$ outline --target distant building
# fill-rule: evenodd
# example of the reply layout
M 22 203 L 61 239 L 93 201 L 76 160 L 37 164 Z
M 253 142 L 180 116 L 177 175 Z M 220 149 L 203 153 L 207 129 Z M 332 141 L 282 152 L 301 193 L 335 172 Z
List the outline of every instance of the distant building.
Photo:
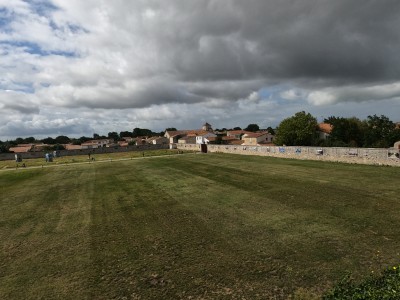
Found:
M 202 129 L 192 130 L 181 130 L 171 131 L 167 130 L 164 135 L 169 141 L 170 144 L 174 144 L 181 140 L 182 139 L 181 143 L 192 143 L 193 139 L 194 136 L 195 141 L 193 143 L 205 143 L 205 141 L 202 137 L 216 137 L 216 136 L 213 132 L 211 125 L 209 123 L 205 123 L 202 127 Z M 186 137 L 192 137 L 188 139 L 184 139 Z
M 333 127 L 331 124 L 327 123 L 319 123 L 318 126 L 319 138 L 323 140 L 327 139 L 330 135 L 332 131 Z
M 34 145 L 32 144 L 20 144 L 14 147 L 10 147 L 9 150 L 10 152 L 19 153 L 24 153 L 31 152 L 33 149 Z
M 203 132 L 196 134 L 196 144 L 208 144 L 210 142 L 209 138 L 216 138 L 217 136 L 217 135 L 211 132 L 203 131 L 205 132 Z
M 241 139 L 243 135 L 247 134 L 251 134 L 254 133 L 249 131 L 243 130 L 229 130 L 226 135 L 229 137 L 233 137 L 240 140 Z
M 209 131 L 213 131 L 211 125 L 210 124 L 206 122 L 202 127 L 202 130 Z
M 178 140 L 178 144 L 195 144 L 196 142 L 196 137 L 194 136 L 187 136 L 183 137 Z
M 17 146 L 8 148 L 10 149 L 8 150 L 15 153 L 37 152 L 39 152 L 44 151 L 45 147 L 48 147 L 49 145 L 41 143 L 42 144 L 38 144 L 30 143 L 28 144 L 18 144 Z
M 80 150 L 82 149 L 81 145 L 65 144 L 64 146 L 66 150 Z
M 259 133 L 250 133 L 243 135 L 242 140 L 244 141 L 243 145 L 251 145 L 255 146 L 263 144 L 272 143 L 272 135 L 271 135 L 267 132 L 261 132 Z
M 147 139 L 146 142 L 149 144 L 159 144 L 157 145 L 167 144 L 169 143 L 169 139 L 167 137 L 155 136 L 157 137 L 152 137 Z
M 101 139 L 97 140 L 92 140 L 82 143 L 81 146 L 82 149 L 95 149 L 109 146 L 114 144 L 114 140 L 110 139 Z

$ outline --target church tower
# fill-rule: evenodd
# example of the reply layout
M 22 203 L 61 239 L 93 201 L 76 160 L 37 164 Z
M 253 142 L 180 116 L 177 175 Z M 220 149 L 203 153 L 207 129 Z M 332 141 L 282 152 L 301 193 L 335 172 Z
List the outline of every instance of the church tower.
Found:
M 212 131 L 212 128 L 210 124 L 206 122 L 202 127 L 202 130 L 208 131 Z

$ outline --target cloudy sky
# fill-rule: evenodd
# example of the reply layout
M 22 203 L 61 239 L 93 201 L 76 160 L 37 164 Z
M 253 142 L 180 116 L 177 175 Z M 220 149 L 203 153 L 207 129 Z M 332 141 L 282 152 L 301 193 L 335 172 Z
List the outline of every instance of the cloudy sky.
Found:
M 260 127 L 277 126 L 281 120 L 303 109 L 319 119 L 333 115 L 347 117 L 356 116 L 363 119 L 372 114 L 386 115 L 393 121 L 400 121 L 400 1 L 396 0 L 171 0 L 0 0 L 0 140 L 31 136 L 40 137 L 66 135 L 77 137 L 97 133 L 106 135 L 110 131 L 124 131 L 139 127 L 160 131 L 168 127 L 183 129 L 197 129 L 207 120 L 214 128 L 245 127 L 250 123 L 257 123 Z

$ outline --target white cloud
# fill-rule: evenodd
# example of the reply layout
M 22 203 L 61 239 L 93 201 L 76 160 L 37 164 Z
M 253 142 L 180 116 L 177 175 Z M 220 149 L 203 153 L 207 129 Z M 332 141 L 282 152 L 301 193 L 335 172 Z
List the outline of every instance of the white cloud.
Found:
M 296 89 L 289 89 L 284 91 L 280 93 L 281 98 L 288 100 L 294 101 L 298 100 L 303 99 L 304 95 L 304 92 Z
M 248 2 L 229 0 L 211 1 L 207 0 L 187 1 L 60 0 L 44 1 L 0 0 L 1 15 L 5 20 L 0 26 L 0 74 L 1 115 L 0 130 L 12 134 L 11 128 L 18 134 L 18 126 L 37 133 L 50 131 L 52 127 L 73 132 L 118 130 L 118 127 L 145 126 L 156 129 L 168 126 L 180 127 L 173 122 L 192 128 L 203 121 L 214 120 L 219 128 L 278 120 L 298 110 L 318 110 L 324 107 L 331 111 L 340 103 L 363 103 L 397 98 L 400 94 L 398 49 L 400 43 L 395 30 L 398 26 L 397 4 L 393 3 L 387 8 L 376 3 L 367 8 L 369 16 L 349 14 L 353 5 L 346 1 L 324 2 L 317 5 L 305 0 L 298 0 L 294 6 L 290 0 L 268 1 L 256 0 Z M 372 16 L 377 21 L 374 28 L 367 27 Z M 281 92 L 272 89 L 277 86 L 285 87 Z M 260 91 L 269 89 L 270 93 L 267 97 Z M 394 114 L 392 110 L 387 109 L 386 115 Z M 58 111 L 66 112 L 56 118 Z M 70 119 L 78 125 L 73 128 Z M 13 122 L 10 115 L 21 123 Z
M 320 105 L 326 105 L 333 104 L 337 101 L 337 97 L 330 91 L 313 91 L 312 93 L 311 91 L 307 97 L 307 101 L 311 104 L 319 106 Z
M 343 102 L 359 102 L 376 101 L 396 98 L 400 99 L 400 82 L 393 82 L 393 83 L 365 86 L 367 85 L 353 85 L 340 87 L 330 88 L 325 88 L 327 89 L 313 91 L 308 94 L 307 99 L 310 104 L 317 105 L 328 105 Z

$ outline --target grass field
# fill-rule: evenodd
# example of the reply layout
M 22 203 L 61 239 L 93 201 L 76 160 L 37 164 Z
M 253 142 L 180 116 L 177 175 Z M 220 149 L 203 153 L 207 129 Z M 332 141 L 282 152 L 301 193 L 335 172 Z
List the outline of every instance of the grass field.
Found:
M 356 279 L 400 262 L 399 230 L 400 226 L 399 169 L 395 168 L 220 154 L 188 154 L 103 163 L 73 164 L 52 168 L 22 169 L 0 172 L 0 299 L 284 299 L 295 294 L 310 298 L 312 294 L 320 295 L 349 270 Z
M 3 170 L 13 168 L 18 168 L 22 167 L 23 162 L 24 163 L 26 167 L 48 166 L 61 165 L 65 165 L 77 163 L 88 163 L 96 161 L 101 162 L 115 160 L 127 160 L 142 157 L 172 155 L 178 153 L 178 150 L 170 150 L 165 149 L 161 150 L 135 151 L 124 152 L 106 153 L 91 153 L 91 159 L 86 155 L 63 156 L 54 158 L 53 162 L 46 162 L 44 152 L 42 158 L 30 159 L 23 159 L 23 161 L 17 164 L 14 160 L 4 160 L 0 161 L 0 170 Z M 192 152 L 185 150 L 186 151 L 180 150 L 180 152 L 185 153 Z

